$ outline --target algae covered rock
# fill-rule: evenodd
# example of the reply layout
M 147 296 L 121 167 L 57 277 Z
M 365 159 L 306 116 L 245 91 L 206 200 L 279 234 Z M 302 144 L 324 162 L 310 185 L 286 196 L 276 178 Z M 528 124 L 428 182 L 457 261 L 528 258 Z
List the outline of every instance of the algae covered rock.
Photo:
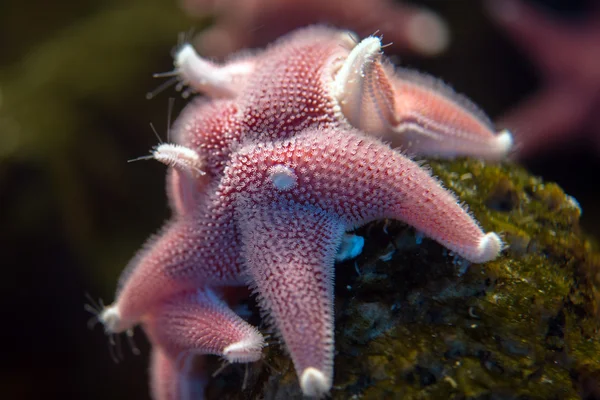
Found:
M 598 298 L 600 259 L 580 231 L 578 223 L 581 213 L 577 202 L 554 184 L 544 182 L 512 164 L 488 165 L 476 160 L 459 160 L 452 162 L 429 162 L 434 174 L 465 203 L 487 231 L 501 232 L 508 247 L 497 260 L 481 265 L 471 265 L 402 223 L 395 221 L 378 221 L 359 229 L 357 233 L 365 237 L 365 247 L 359 258 L 336 265 L 336 340 L 335 379 L 331 397 L 335 399 L 376 399 L 391 398 L 414 399 L 553 399 L 600 398 L 600 356 Z M 248 399 L 302 399 L 291 361 L 273 334 L 263 361 L 248 366 L 231 366 L 216 375 L 207 390 L 208 398 Z

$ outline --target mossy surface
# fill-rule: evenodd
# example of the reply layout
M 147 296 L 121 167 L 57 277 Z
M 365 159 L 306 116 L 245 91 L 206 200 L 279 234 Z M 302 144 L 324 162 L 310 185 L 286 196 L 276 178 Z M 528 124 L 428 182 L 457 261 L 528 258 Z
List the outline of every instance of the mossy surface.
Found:
M 498 259 L 483 265 L 469 264 L 399 221 L 377 221 L 357 231 L 366 238 L 365 248 L 359 258 L 336 265 L 336 337 L 335 382 L 330 396 L 335 399 L 563 399 L 596 398 L 600 373 L 600 353 L 598 305 L 598 286 L 600 259 L 582 235 L 578 225 L 581 213 L 577 203 L 554 184 L 544 182 L 511 163 L 487 165 L 479 161 L 462 159 L 451 162 L 429 161 L 429 165 L 436 176 L 466 204 L 485 230 L 500 232 L 509 246 Z M 274 341 L 266 353 L 265 361 L 251 365 L 242 391 L 243 368 L 232 368 L 211 383 L 208 392 L 209 398 L 246 398 L 285 399 L 302 398 L 293 366 L 282 347 Z

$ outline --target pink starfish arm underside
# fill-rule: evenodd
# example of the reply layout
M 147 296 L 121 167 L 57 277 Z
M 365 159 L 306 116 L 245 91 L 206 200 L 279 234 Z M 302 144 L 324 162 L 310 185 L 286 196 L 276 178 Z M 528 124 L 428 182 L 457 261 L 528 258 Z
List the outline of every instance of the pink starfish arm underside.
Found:
M 222 356 L 230 362 L 251 362 L 260 359 L 262 348 L 264 344 L 261 334 L 253 327 L 243 320 L 231 310 L 227 304 L 212 291 L 208 289 L 198 289 L 173 296 L 163 302 L 144 320 L 144 328 L 153 343 L 164 349 L 167 355 L 174 359 L 184 358 L 188 356 L 210 354 Z
M 221 57 L 241 48 L 261 46 L 286 33 L 301 27 L 317 23 L 333 25 L 352 30 L 362 35 L 369 35 L 379 31 L 390 42 L 395 50 L 408 50 L 427 55 L 433 55 L 445 50 L 449 40 L 448 30 L 442 19 L 433 13 L 424 9 L 387 0 L 370 1 L 350 0 L 334 0 L 330 1 L 310 0 L 269 0 L 236 2 L 226 1 L 214 2 L 209 6 L 203 1 L 187 0 L 183 2 L 185 10 L 193 14 L 214 11 L 221 17 L 215 26 L 198 35 L 197 40 L 202 51 L 208 54 Z
M 245 197 L 244 190 L 250 189 L 255 195 L 253 201 L 265 202 L 284 200 L 295 204 L 315 206 L 332 214 L 345 223 L 347 230 L 376 219 L 389 218 L 403 221 L 462 256 L 473 262 L 485 262 L 495 258 L 501 249 L 502 243 L 495 233 L 485 234 L 471 216 L 457 203 L 457 199 L 417 164 L 391 149 L 386 145 L 357 131 L 327 130 L 312 130 L 293 138 L 269 144 L 261 144 L 241 150 L 234 158 L 232 165 L 233 177 L 224 179 L 226 188 L 223 193 L 240 191 L 240 196 Z
M 445 84 L 435 78 L 413 71 L 399 69 L 392 75 L 393 99 L 395 114 L 390 124 L 393 135 L 390 137 L 393 145 L 400 146 L 410 152 L 421 155 L 435 155 L 449 157 L 464 155 L 492 159 L 501 159 L 512 148 L 512 135 L 506 131 L 496 134 L 491 122 L 484 113 L 465 97 L 457 94 Z
M 233 98 L 242 90 L 246 83 L 249 75 L 252 73 L 255 66 L 254 60 L 248 55 L 241 55 L 231 60 L 224 65 L 218 65 L 199 56 L 190 43 L 186 43 L 178 49 L 175 58 L 175 70 L 165 75 L 177 74 L 183 84 L 189 85 L 190 89 L 196 91 L 203 93 L 213 98 Z
M 488 118 L 467 99 L 451 90 L 448 86 L 438 80 L 423 74 L 403 69 L 395 69 L 382 58 L 380 40 L 374 37 L 369 37 L 357 44 L 352 50 L 337 73 L 333 91 L 340 104 L 343 114 L 353 126 L 371 134 L 383 137 L 391 141 L 394 146 L 400 146 L 416 154 L 452 157 L 458 155 L 470 155 L 486 158 L 502 158 L 512 145 L 511 135 L 507 132 L 496 135 Z
M 151 395 L 153 400 L 170 400 L 193 399 L 200 400 L 204 398 L 204 389 L 206 382 L 204 375 L 203 360 L 201 357 L 190 358 L 184 361 L 171 358 L 167 355 L 163 349 L 158 346 L 153 346 L 151 356 L 150 371 L 150 387 Z
M 442 82 L 427 75 L 404 69 L 395 69 L 390 65 L 384 65 L 381 60 L 380 43 L 376 38 L 368 38 L 359 43 L 351 52 L 346 63 L 340 70 L 336 79 L 337 96 L 340 100 L 342 112 L 352 125 L 368 133 L 390 140 L 393 146 L 400 147 L 415 154 L 451 157 L 459 155 L 468 155 L 491 159 L 502 158 L 512 146 L 512 137 L 507 131 L 496 135 L 489 119 L 472 102 L 455 92 Z
M 331 388 L 333 373 L 333 272 L 334 259 L 344 233 L 344 223 L 330 215 L 313 207 L 292 207 L 284 204 L 270 206 L 240 213 L 239 222 L 244 245 L 242 251 L 255 286 L 263 313 L 272 324 L 277 327 L 290 353 L 300 380 L 303 392 L 312 396 L 325 393 Z

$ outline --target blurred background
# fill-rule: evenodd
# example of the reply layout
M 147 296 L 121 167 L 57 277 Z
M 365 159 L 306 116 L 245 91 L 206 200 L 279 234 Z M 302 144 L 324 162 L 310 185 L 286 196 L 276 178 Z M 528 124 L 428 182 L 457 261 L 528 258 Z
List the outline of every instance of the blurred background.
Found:
M 136 331 L 136 341 L 143 355 L 133 356 L 126 343 L 123 347 L 124 361 L 114 364 L 99 325 L 92 331 L 85 325 L 91 315 L 84 310 L 85 293 L 111 303 L 119 273 L 148 236 L 169 216 L 164 190 L 164 167 L 157 162 L 126 162 L 143 155 L 158 142 L 148 124 L 153 123 L 161 135 L 166 136 L 168 97 L 175 97 L 174 116 L 186 103 L 171 87 L 148 101 L 145 95 L 161 84 L 151 74 L 172 69 L 171 54 L 180 32 L 203 28 L 218 20 L 208 13 L 184 11 L 175 0 L 33 1 L 3 0 L 0 4 L 0 237 L 2 273 L 0 296 L 3 308 L 0 396 L 7 399 L 59 398 L 88 399 L 147 399 L 147 346 L 142 334 Z M 484 109 L 492 118 L 503 118 L 508 110 L 521 110 L 520 102 L 549 86 L 543 63 L 536 63 L 516 34 L 492 19 L 490 10 L 477 0 L 432 0 L 404 2 L 432 9 L 446 21 L 452 37 L 447 51 L 433 58 L 402 50 L 392 56 L 395 62 L 439 76 Z M 600 237 L 600 106 L 583 118 L 570 122 L 560 141 L 533 151 L 519 160 L 529 170 L 559 184 L 581 204 L 583 230 L 595 240 Z M 600 19 L 594 1 L 558 0 L 527 1 L 555 23 L 595 28 L 574 33 L 573 49 L 600 57 Z M 600 77 L 581 73 L 590 88 L 600 90 Z M 559 59 L 564 58 L 559 40 L 547 43 Z M 584 106 L 600 100 L 593 93 Z M 210 11 L 210 1 L 196 1 Z

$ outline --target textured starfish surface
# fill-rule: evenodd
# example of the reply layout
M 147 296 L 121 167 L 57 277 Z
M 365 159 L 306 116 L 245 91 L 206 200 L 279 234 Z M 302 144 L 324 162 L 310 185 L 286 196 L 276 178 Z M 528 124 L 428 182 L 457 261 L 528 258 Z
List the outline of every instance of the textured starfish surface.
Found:
M 543 86 L 534 94 L 499 119 L 498 124 L 509 128 L 516 136 L 518 155 L 522 157 L 531 157 L 578 139 L 589 141 L 600 153 L 600 58 L 598 54 L 600 47 L 600 6 L 596 8 L 583 22 L 571 22 L 561 21 L 548 15 L 523 1 L 517 0 L 488 1 L 490 14 L 540 70 Z
M 198 36 L 197 44 L 203 54 L 221 57 L 241 48 L 262 46 L 280 36 L 303 26 L 319 23 L 328 24 L 352 30 L 363 36 L 378 32 L 384 35 L 386 41 L 391 42 L 394 49 L 398 51 L 409 51 L 424 55 L 435 55 L 445 50 L 449 41 L 449 32 L 443 20 L 433 12 L 414 6 L 402 4 L 389 0 L 364 1 L 358 0 L 255 0 L 239 2 L 234 0 L 181 0 L 182 7 L 191 15 L 215 14 L 217 18 L 216 25 Z
M 154 347 L 151 386 L 156 399 L 180 398 L 195 385 L 186 361 L 194 356 L 216 353 L 230 362 L 250 362 L 259 359 L 264 340 L 258 331 L 231 311 L 228 305 L 236 302 L 227 288 L 247 285 L 254 290 L 264 317 L 280 335 L 294 363 L 304 394 L 317 397 L 329 391 L 333 380 L 333 282 L 335 261 L 359 254 L 363 239 L 346 233 L 370 221 L 383 218 L 402 220 L 471 262 L 482 263 L 497 257 L 503 245 L 496 233 L 485 233 L 450 193 L 417 164 L 380 140 L 381 136 L 420 153 L 447 156 L 469 154 L 499 159 L 509 149 L 511 141 L 507 132 L 496 135 L 485 118 L 472 105 L 437 82 L 412 73 L 396 71 L 382 59 L 380 40 L 371 36 L 358 43 L 346 32 L 314 26 L 291 34 L 261 52 L 239 56 L 223 66 L 205 63 L 185 44 L 175 57 L 176 71 L 187 84 L 208 96 L 191 102 L 174 124 L 174 142 L 158 145 L 150 156 L 168 165 L 167 188 L 174 215 L 159 234 L 150 239 L 122 274 L 115 302 L 99 316 L 108 333 L 122 332 L 142 323 Z

